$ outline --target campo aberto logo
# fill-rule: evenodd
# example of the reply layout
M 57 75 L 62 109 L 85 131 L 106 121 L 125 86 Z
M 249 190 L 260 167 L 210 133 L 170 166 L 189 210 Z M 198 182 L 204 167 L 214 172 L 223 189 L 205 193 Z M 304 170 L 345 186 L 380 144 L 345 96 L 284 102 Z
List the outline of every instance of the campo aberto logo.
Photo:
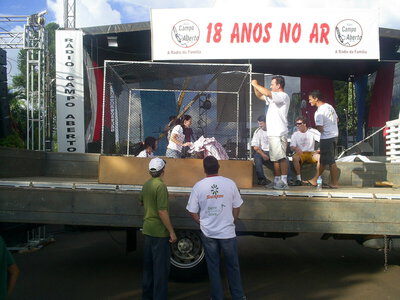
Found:
M 362 28 L 360 24 L 354 20 L 350 19 L 345 19 L 340 22 L 336 25 L 335 32 L 335 36 L 338 42 L 342 45 L 346 47 L 351 47 L 355 46 L 361 41 L 363 36 L 363 32 Z
M 200 34 L 200 31 L 197 25 L 193 22 L 189 20 L 182 20 L 175 24 L 172 29 L 171 34 L 172 40 L 179 46 L 183 48 L 189 48 L 196 44 L 198 42 Z

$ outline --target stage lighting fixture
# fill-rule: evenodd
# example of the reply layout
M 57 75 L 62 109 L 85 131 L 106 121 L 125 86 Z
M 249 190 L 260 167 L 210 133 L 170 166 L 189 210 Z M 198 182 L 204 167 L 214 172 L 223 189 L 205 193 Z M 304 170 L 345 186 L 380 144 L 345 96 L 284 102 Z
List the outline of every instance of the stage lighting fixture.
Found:
M 31 26 L 35 26 L 35 27 L 39 26 L 43 26 L 45 24 L 45 20 L 44 16 L 47 12 L 47 10 L 45 10 L 37 14 L 30 15 L 28 21 L 29 25 Z
M 205 110 L 209 110 L 211 108 L 212 104 L 210 100 L 209 100 L 211 96 L 210 94 L 207 94 L 206 98 L 202 103 L 200 107 Z

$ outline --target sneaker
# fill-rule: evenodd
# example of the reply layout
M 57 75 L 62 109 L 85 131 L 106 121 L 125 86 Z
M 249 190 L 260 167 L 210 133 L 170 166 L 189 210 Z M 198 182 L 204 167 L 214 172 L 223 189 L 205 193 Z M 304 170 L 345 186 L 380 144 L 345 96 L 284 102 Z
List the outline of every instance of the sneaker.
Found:
M 291 184 L 294 186 L 302 186 L 302 181 L 300 180 L 296 180 Z
M 274 189 L 279 190 L 286 190 L 288 189 L 288 185 L 281 180 L 279 180 L 273 187 Z
M 258 185 L 266 185 L 267 184 L 267 180 L 265 179 L 259 179 L 258 181 Z
M 265 188 L 269 189 L 273 189 L 274 188 L 274 184 L 275 183 L 271 182 L 267 184 L 266 183 Z

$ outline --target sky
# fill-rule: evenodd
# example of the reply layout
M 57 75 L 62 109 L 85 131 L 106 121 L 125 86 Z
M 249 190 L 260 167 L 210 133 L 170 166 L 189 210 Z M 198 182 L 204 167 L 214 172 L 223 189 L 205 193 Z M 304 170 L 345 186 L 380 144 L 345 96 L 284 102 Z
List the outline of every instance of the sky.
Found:
M 379 26 L 394 29 L 400 29 L 400 0 L 394 0 L 304 0 L 195 0 L 76 0 L 76 28 L 104 25 L 150 21 L 150 8 L 200 8 L 213 7 L 218 8 L 231 7 L 252 6 L 256 9 L 264 9 L 267 16 L 269 8 L 283 7 L 294 8 L 379 8 L 380 12 L 380 17 Z M 45 15 L 46 23 L 53 22 L 63 25 L 63 4 L 64 0 L 0 0 L 0 16 L 9 16 L 14 15 L 23 16 L 41 12 L 46 9 L 49 12 Z M 9 78 L 18 72 L 16 66 L 17 50 L 8 50 L 7 53 Z M 5 30 L 10 32 L 21 31 L 22 27 L 16 27 L 23 24 L 12 23 L 0 23 L 0 32 Z

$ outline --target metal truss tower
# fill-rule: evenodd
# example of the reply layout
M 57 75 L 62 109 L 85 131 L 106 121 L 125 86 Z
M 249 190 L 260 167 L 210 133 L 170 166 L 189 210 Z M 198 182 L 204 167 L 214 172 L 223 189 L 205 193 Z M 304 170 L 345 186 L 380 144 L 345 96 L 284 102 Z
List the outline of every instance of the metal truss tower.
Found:
M 44 27 L 44 20 L 43 16 L 48 11 L 44 11 L 40 13 L 28 16 L 0 16 L 0 29 L 5 31 L 0 32 L 0 48 L 7 49 L 24 49 L 27 51 L 26 56 L 26 96 L 27 122 L 27 149 L 34 150 L 45 150 L 45 141 L 47 117 L 48 93 L 46 89 L 48 79 L 45 74 L 49 74 L 48 65 L 46 61 L 48 54 L 48 47 L 47 32 Z M 26 22 L 23 32 L 15 32 L 7 31 L 1 24 L 7 23 L 10 25 L 17 22 Z
M 64 29 L 75 29 L 76 24 L 75 20 L 76 8 L 76 1 L 74 0 L 64 0 Z

